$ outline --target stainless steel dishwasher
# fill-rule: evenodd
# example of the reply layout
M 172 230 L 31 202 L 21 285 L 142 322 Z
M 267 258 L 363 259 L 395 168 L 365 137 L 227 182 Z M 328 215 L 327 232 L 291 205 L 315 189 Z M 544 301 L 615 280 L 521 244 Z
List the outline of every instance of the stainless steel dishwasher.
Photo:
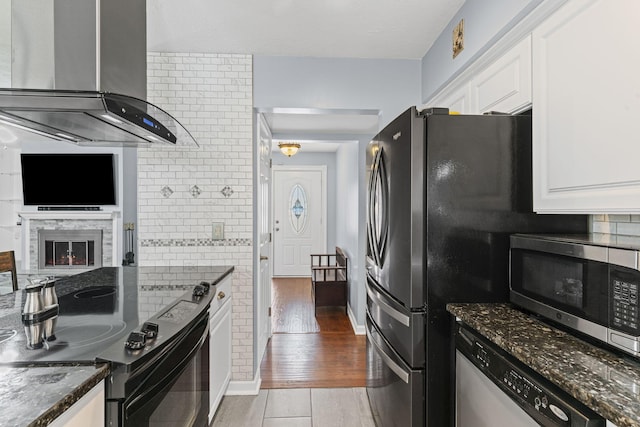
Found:
M 501 426 L 520 427 L 529 426 L 604 427 L 606 423 L 605 419 L 516 359 L 483 337 L 479 333 L 463 324 L 456 323 L 456 427 L 486 427 Z

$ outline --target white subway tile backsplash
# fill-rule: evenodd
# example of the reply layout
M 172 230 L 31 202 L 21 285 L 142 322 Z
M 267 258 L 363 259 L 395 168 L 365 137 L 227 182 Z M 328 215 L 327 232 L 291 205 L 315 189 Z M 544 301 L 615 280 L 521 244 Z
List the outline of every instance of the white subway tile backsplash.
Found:
M 252 103 L 252 59 L 251 55 L 182 53 L 148 53 L 148 99 L 165 109 L 185 125 L 199 143 L 200 148 L 158 147 L 138 150 L 139 258 L 140 265 L 234 265 L 232 325 L 233 357 L 233 380 L 253 380 L 253 346 L 252 196 Z M 225 240 L 211 240 L 211 222 L 225 222 Z M 169 198 L 163 197 L 160 191 L 165 185 L 174 191 Z M 196 184 L 202 193 L 195 199 L 189 190 Z M 230 189 L 228 199 L 220 191 L 226 187 Z

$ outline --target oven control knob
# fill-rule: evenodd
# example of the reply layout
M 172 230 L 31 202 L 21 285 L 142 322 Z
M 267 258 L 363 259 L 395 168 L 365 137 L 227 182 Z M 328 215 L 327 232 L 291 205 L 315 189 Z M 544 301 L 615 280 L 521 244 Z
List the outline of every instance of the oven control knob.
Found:
M 130 334 L 125 343 L 125 348 L 131 350 L 139 350 L 144 348 L 146 344 L 146 334 L 141 332 L 134 331 L 130 333 Z
M 192 296 L 196 298 L 201 298 L 205 293 L 205 289 L 204 287 L 200 285 L 196 285 L 193 291 Z
M 203 287 L 204 289 L 204 293 L 207 295 L 210 289 L 211 284 L 205 281 L 201 281 L 199 285 Z
M 159 328 L 158 324 L 150 322 L 145 322 L 141 328 L 141 332 L 144 333 L 147 339 L 154 339 L 156 338 L 158 334 Z

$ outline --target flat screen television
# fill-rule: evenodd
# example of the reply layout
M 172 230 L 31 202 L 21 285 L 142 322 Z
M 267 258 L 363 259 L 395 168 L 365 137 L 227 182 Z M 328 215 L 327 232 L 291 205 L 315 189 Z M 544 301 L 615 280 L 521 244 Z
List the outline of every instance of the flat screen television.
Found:
M 21 155 L 23 199 L 24 205 L 53 206 L 99 206 L 116 204 L 116 185 L 114 159 L 114 155 L 110 153 L 104 154 L 58 154 L 30 153 Z

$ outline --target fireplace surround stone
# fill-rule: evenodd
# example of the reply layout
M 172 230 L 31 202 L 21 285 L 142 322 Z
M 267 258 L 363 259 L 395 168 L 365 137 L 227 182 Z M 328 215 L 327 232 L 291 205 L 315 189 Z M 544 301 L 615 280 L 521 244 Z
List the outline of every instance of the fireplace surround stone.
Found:
M 101 250 L 101 266 L 117 266 L 120 258 L 118 250 L 122 225 L 122 221 L 118 212 L 39 212 L 20 212 L 21 222 L 23 247 L 22 260 L 22 269 L 30 271 L 41 271 L 38 260 L 39 247 L 38 230 L 65 231 L 97 230 L 101 232 L 102 245 Z

